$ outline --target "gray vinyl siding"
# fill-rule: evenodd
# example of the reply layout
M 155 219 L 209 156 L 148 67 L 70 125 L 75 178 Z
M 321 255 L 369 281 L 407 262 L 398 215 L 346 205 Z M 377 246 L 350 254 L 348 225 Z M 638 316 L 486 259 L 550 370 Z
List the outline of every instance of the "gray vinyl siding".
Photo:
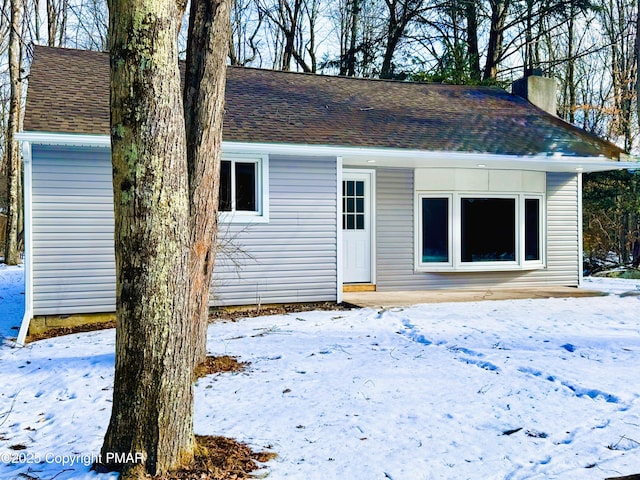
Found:
M 414 270 L 414 177 L 412 169 L 378 169 L 376 175 L 376 205 L 377 289 L 381 291 L 462 288 L 515 285 L 520 286 L 564 285 L 577 286 L 579 278 L 578 234 L 578 182 L 575 174 L 547 173 L 546 214 L 546 268 L 530 271 L 421 273 Z
M 34 315 L 110 312 L 115 310 L 115 267 L 113 241 L 113 202 L 110 155 L 108 148 L 80 148 L 32 145 L 32 231 L 33 299 Z
M 269 160 L 270 179 L 269 206 L 270 218 L 268 223 L 240 224 L 221 225 L 223 251 L 218 255 L 211 293 L 212 303 L 216 305 L 253 305 L 275 303 L 329 301 L 335 301 L 337 297 L 337 158 L 271 156 Z
M 233 305 L 322 301 L 335 301 L 337 297 L 337 242 L 336 219 L 337 179 L 335 158 L 309 158 L 271 157 L 270 162 L 270 222 L 265 224 L 220 224 L 221 248 L 213 279 L 211 305 Z M 113 245 L 114 228 L 110 154 L 108 148 L 49 147 L 34 145 L 32 151 L 33 173 L 33 293 L 34 315 L 111 312 L 115 310 L 115 265 Z

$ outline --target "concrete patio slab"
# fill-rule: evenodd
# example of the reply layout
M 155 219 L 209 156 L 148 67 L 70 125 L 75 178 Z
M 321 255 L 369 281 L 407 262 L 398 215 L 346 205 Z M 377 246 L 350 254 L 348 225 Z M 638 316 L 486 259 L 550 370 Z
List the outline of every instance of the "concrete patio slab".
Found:
M 452 289 L 421 291 L 402 291 L 386 292 L 382 291 L 368 292 L 344 292 L 342 301 L 361 307 L 377 308 L 398 307 L 404 307 L 424 303 L 467 302 L 490 300 L 530 299 L 603 296 L 608 294 L 602 292 L 571 287 L 548 286 L 548 287 L 505 288 L 471 289 Z

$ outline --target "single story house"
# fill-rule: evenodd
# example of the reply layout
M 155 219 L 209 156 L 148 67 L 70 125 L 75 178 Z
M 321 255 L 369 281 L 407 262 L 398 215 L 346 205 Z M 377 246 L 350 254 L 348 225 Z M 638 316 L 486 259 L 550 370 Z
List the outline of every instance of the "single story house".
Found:
M 222 238 L 211 291 L 211 305 L 241 305 L 342 300 L 344 286 L 360 284 L 382 291 L 501 286 L 577 286 L 581 279 L 581 173 L 636 167 L 618 147 L 569 124 L 518 96 L 497 88 L 362 79 L 229 67 L 227 75 L 220 213 Z M 112 190 L 109 127 L 109 56 L 105 53 L 36 46 L 30 72 L 22 141 L 25 164 L 26 278 L 26 310 L 22 339 L 32 318 L 115 311 Z M 536 86 L 550 80 L 532 76 L 519 85 L 529 98 L 555 111 L 554 93 L 540 96 Z

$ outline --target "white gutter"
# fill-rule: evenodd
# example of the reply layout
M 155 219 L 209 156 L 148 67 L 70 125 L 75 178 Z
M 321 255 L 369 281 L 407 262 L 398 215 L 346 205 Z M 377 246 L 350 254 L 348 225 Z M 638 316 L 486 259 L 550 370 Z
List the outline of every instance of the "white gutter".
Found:
M 344 166 L 391 167 L 423 168 L 447 166 L 453 168 L 472 168 L 518 169 L 554 172 L 585 172 L 630 169 L 640 169 L 640 162 L 634 162 L 609 160 L 604 157 L 581 157 L 558 155 L 536 155 L 524 156 L 477 153 L 412 150 L 391 148 L 348 147 L 304 144 L 305 145 L 238 142 L 222 142 L 222 148 L 225 153 L 238 153 L 275 154 L 305 156 L 331 156 L 342 157 Z
M 110 146 L 110 135 L 104 135 L 74 134 L 43 132 L 21 132 L 16 135 L 16 139 L 33 144 L 58 145 L 81 146 Z
M 24 183 L 23 187 L 24 203 L 24 260 L 25 292 L 25 309 L 19 332 L 16 341 L 16 345 L 21 347 L 24 346 L 29 327 L 30 321 L 33 315 L 33 273 L 32 250 L 32 155 L 30 143 L 22 141 L 22 147 L 24 170 Z

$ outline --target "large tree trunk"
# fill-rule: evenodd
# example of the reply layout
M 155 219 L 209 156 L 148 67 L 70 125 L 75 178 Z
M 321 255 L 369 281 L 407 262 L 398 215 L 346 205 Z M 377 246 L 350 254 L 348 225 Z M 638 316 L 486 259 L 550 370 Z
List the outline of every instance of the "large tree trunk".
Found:
M 20 78 L 21 56 L 20 40 L 19 36 L 21 20 L 21 2 L 17 0 L 11 0 L 11 27 L 9 33 L 9 47 L 10 95 L 6 150 L 7 154 L 7 185 L 8 207 L 5 241 L 4 260 L 7 265 L 17 265 L 19 261 L 18 233 L 20 220 L 20 177 L 21 173 L 19 147 L 15 137 L 19 129 L 21 98 L 21 82 Z
M 110 25 L 109 30 L 111 65 L 111 142 L 114 193 L 117 313 L 116 357 L 112 414 L 102 449 L 102 460 L 109 468 L 122 470 L 125 478 L 136 478 L 144 473 L 161 474 L 193 458 L 193 350 L 191 316 L 189 308 L 189 214 L 184 119 L 178 63 L 177 35 L 184 7 L 173 0 L 109 0 Z M 130 454 L 129 458 L 113 459 L 113 453 Z
M 230 36 L 229 23 L 231 0 L 205 0 L 191 3 L 185 87 L 184 93 L 190 204 L 191 208 L 191 300 L 195 340 L 194 365 L 201 363 L 206 355 L 206 337 L 208 321 L 208 305 L 211 277 L 215 260 L 221 147 L 226 72 L 225 53 Z

